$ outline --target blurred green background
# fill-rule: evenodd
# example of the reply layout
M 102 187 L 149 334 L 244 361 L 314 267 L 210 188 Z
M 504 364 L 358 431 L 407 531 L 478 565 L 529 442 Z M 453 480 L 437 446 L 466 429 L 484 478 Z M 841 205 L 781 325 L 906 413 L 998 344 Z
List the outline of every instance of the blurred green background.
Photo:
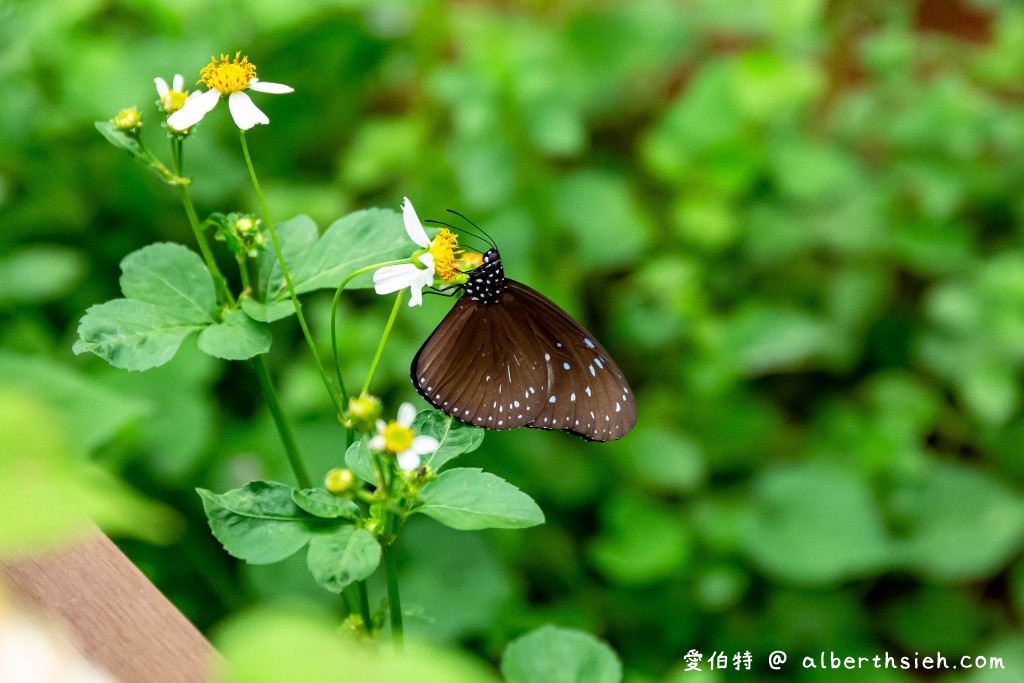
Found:
M 1022 375 L 1024 371 L 1024 7 L 1008 0 L 791 0 L 440 2 L 0 0 L 0 379 L 10 420 L 31 450 L 33 428 L 63 434 L 71 459 L 98 464 L 144 494 L 149 523 L 109 527 L 135 562 L 203 630 L 251 604 L 282 602 L 335 613 L 337 601 L 313 585 L 299 560 L 269 567 L 239 566 L 209 535 L 195 486 L 223 490 L 256 478 L 290 480 L 275 433 L 246 365 L 216 363 L 189 343 L 170 365 L 144 373 L 127 373 L 69 351 L 85 308 L 117 296 L 118 261 L 153 240 L 193 243 L 185 217 L 170 188 L 104 141 L 92 126 L 133 103 L 145 111 L 150 148 L 165 151 L 152 78 L 182 72 L 191 83 L 212 53 L 243 51 L 258 65 L 260 78 L 292 85 L 292 96 L 253 96 L 273 121 L 247 136 L 276 218 L 307 213 L 323 227 L 346 212 L 371 206 L 397 207 L 407 194 L 425 219 L 461 209 L 498 239 L 509 275 L 533 285 L 577 315 L 607 345 L 637 390 L 641 420 L 629 438 L 607 446 L 529 429 L 491 435 L 465 463 L 498 473 L 537 498 L 548 524 L 522 532 L 463 533 L 416 520 L 399 548 L 413 632 L 494 659 L 511 637 L 546 621 L 588 630 L 608 640 L 623 656 L 629 682 L 680 680 L 686 651 L 751 651 L 763 672 L 766 653 L 864 655 L 930 653 L 1004 656 L 1007 678 L 977 673 L 970 680 L 1019 680 L 1024 674 L 1024 536 Z M 292 318 L 276 324 L 271 362 L 317 477 L 340 462 L 340 435 Z M 199 213 L 256 209 L 228 112 L 218 107 L 187 145 Z M 408 362 L 451 301 L 431 296 L 423 308 L 402 313 L 376 384 L 392 406 L 415 395 L 407 380 Z M 362 378 L 388 312 L 389 303 L 365 292 L 344 302 L 342 344 L 350 383 Z M 318 338 L 325 341 L 329 294 L 306 304 Z M 10 538 L 32 506 L 27 500 L 4 515 Z M 902 680 L 906 673 L 862 671 L 858 680 Z M 795 672 L 803 680 L 834 680 L 817 672 Z

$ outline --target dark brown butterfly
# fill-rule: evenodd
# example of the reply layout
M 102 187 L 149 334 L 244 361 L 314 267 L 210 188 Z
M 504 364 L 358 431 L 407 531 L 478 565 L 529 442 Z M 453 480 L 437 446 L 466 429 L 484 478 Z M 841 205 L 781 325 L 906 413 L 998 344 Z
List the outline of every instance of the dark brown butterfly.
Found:
M 462 296 L 419 350 L 411 365 L 412 382 L 421 395 L 437 409 L 465 423 L 495 431 L 521 427 L 567 431 L 592 441 L 617 440 L 629 432 L 636 423 L 636 402 L 629 384 L 606 350 L 590 334 L 557 305 L 527 285 L 505 278 L 499 252 L 492 247 L 483 256 L 483 265 L 469 272 Z

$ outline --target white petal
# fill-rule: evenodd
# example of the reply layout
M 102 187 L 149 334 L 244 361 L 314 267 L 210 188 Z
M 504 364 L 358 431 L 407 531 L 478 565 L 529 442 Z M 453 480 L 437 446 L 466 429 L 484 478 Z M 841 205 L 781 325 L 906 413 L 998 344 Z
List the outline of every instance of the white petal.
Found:
M 408 402 L 403 402 L 398 411 L 397 420 L 398 424 L 404 427 L 408 428 L 412 425 L 417 413 L 415 406 Z
M 209 111 L 213 109 L 219 100 L 221 93 L 216 90 L 208 90 L 198 95 L 189 98 L 180 110 L 170 115 L 167 120 L 167 124 L 171 128 L 179 131 L 188 129 L 200 121 Z
M 158 95 L 161 100 L 168 94 L 169 90 L 168 84 L 164 79 L 160 77 L 155 77 L 154 81 L 158 94 Z
M 375 424 L 377 432 L 381 435 L 383 435 L 387 427 L 387 423 L 382 419 L 377 419 Z
M 269 119 L 252 101 L 244 92 L 234 92 L 228 98 L 228 103 L 231 114 L 238 128 L 242 130 L 248 130 L 256 125 L 269 123 Z
M 383 452 L 386 447 L 386 443 L 384 435 L 376 435 L 370 439 L 368 443 L 368 447 L 371 451 L 378 452 Z
M 402 205 L 405 228 L 411 240 L 419 246 L 425 248 L 429 246 L 430 241 L 422 225 L 410 200 L 406 196 Z
M 180 74 L 175 74 L 172 80 L 173 90 L 179 92 L 184 92 L 184 77 Z
M 249 89 L 254 91 L 272 94 L 285 94 L 294 92 L 294 89 L 289 86 L 283 84 L 259 81 L 256 77 L 249 81 Z
M 438 449 L 440 445 L 439 441 L 435 437 L 424 435 L 414 437 L 412 448 L 413 450 L 422 455 L 432 453 Z
M 409 287 L 415 287 L 421 279 L 420 273 L 424 271 L 410 263 L 382 267 L 375 272 L 373 277 L 376 294 L 388 294 Z
M 411 471 L 419 467 L 421 461 L 420 456 L 414 450 L 410 449 L 396 455 L 398 467 L 404 471 Z

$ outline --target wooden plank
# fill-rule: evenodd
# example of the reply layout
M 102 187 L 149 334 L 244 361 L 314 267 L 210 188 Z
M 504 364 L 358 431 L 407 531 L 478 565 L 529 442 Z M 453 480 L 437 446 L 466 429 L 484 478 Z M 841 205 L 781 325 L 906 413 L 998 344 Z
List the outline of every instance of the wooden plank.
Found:
M 156 588 L 105 535 L 98 532 L 94 536 L 60 551 L 0 563 L 0 579 L 26 607 L 63 626 L 87 659 L 122 682 L 159 681 L 163 683 L 194 683 L 212 680 L 211 667 L 216 661 L 216 654 L 204 637 Z

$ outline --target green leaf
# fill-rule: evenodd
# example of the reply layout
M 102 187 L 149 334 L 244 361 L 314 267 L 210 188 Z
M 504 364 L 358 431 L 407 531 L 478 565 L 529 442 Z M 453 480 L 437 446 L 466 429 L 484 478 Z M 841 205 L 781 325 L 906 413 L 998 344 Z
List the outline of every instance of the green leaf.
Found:
M 241 310 L 233 310 L 226 314 L 222 322 L 211 325 L 202 330 L 198 338 L 198 347 L 207 354 L 227 360 L 244 360 L 269 351 L 271 344 L 271 334 L 268 322 L 258 322 Z
M 334 222 L 315 244 L 311 243 L 311 227 L 316 229 L 311 220 L 303 216 L 287 221 L 279 230 L 279 236 L 295 289 L 299 294 L 325 288 L 334 289 L 354 271 L 376 263 L 408 257 L 416 247 L 410 242 L 399 212 L 382 209 L 368 209 L 350 214 Z M 263 302 L 268 306 L 288 300 L 289 294 L 273 263 L 269 261 L 273 254 L 269 248 L 260 266 L 261 282 L 265 284 Z M 347 289 L 371 288 L 372 276 L 368 273 L 355 279 L 347 285 Z M 273 312 L 288 314 L 283 308 Z
M 312 518 L 295 504 L 292 498 L 292 487 L 276 482 L 254 481 L 242 487 L 219 494 L 198 488 L 212 533 L 230 554 L 252 564 L 267 564 L 283 560 L 301 549 L 313 536 L 313 529 L 309 523 Z
M 79 338 L 72 347 L 75 354 L 90 352 L 99 356 L 115 367 L 130 370 L 144 370 L 162 365 L 172 358 L 186 336 L 202 328 L 202 324 L 184 323 L 174 313 L 149 303 L 127 299 L 116 299 L 89 308 L 79 324 L 78 331 Z
M 480 447 L 484 437 L 484 430 L 461 422 L 436 410 L 423 410 L 417 416 L 412 427 L 416 433 L 435 437 L 439 441 L 440 445 L 436 452 L 430 456 L 424 464 L 430 466 L 436 471 L 458 455 L 471 452 Z
M 182 246 L 168 243 L 160 243 L 145 247 L 127 256 L 121 263 L 121 288 L 126 297 L 91 307 L 81 321 L 78 330 L 79 338 L 73 346 L 74 353 L 93 352 L 114 366 L 130 370 L 144 370 L 164 364 L 173 357 L 185 337 L 191 333 L 213 323 L 217 308 L 212 278 L 199 256 Z
M 294 305 L 290 298 L 281 301 L 277 301 L 267 304 L 248 297 L 242 297 L 240 300 L 240 309 L 255 320 L 261 322 L 273 322 L 284 318 L 294 313 Z
M 619 683 L 622 679 L 622 666 L 616 654 L 607 644 L 584 632 L 548 625 L 530 632 L 509 644 L 502 656 L 501 671 L 507 683 Z
M 294 284 L 298 270 L 309 258 L 315 248 L 319 233 L 316 223 L 308 216 L 300 215 L 277 224 L 275 230 L 280 247 Z M 273 297 L 267 293 L 282 294 L 282 300 L 288 300 L 288 293 L 283 278 L 279 261 L 268 233 L 266 237 L 266 248 L 261 254 L 259 260 L 259 291 L 267 302 Z
M 845 469 L 823 462 L 811 462 L 767 471 L 756 484 L 752 520 L 746 540 L 746 549 L 767 572 L 782 579 L 805 584 L 825 584 L 868 575 L 884 569 L 891 561 L 891 547 L 878 507 L 866 485 Z
M 86 253 L 78 249 L 56 244 L 34 244 L 29 246 L 8 251 L 0 260 L 0 305 L 8 303 L 37 303 L 58 298 L 68 292 L 82 279 L 88 268 Z
M 126 133 L 118 128 L 113 122 L 108 120 L 95 122 L 96 129 L 112 144 L 117 147 L 126 151 L 139 160 L 146 164 L 150 164 L 150 160 L 145 153 L 137 138 Z
M 158 243 L 141 248 L 122 259 L 120 285 L 125 298 L 146 302 L 177 313 L 183 321 L 195 323 L 212 322 L 217 308 L 215 290 L 210 274 L 199 255 L 181 245 L 172 243 Z
M 345 456 L 346 466 L 361 479 L 368 483 L 376 485 L 377 481 L 377 476 L 376 469 L 373 462 L 373 456 L 369 450 L 365 440 L 359 440 L 351 444 L 347 450 Z
M 360 513 L 359 507 L 350 499 L 334 495 L 322 488 L 312 488 L 292 491 L 292 500 L 302 509 L 315 516 L 328 519 L 342 517 L 357 518 Z
M 544 523 L 544 513 L 529 496 L 499 477 L 475 468 L 457 468 L 442 473 L 421 490 L 420 499 L 423 504 L 416 512 L 421 512 L 452 528 L 463 530 L 475 530 L 489 528 L 526 528 Z
M 366 529 L 358 529 L 347 525 L 342 526 L 331 532 L 318 534 L 311 540 L 307 558 L 308 568 L 319 585 L 332 592 L 339 593 L 351 583 L 368 578 L 376 569 L 380 562 L 381 548 L 375 538 Z
M 988 577 L 999 571 L 1018 551 L 1024 538 L 1024 499 L 999 481 L 984 473 L 962 465 L 949 463 L 936 465 L 917 489 L 906 492 L 907 502 L 912 528 L 904 543 L 904 561 L 908 567 L 931 580 L 944 581 L 971 581 Z

